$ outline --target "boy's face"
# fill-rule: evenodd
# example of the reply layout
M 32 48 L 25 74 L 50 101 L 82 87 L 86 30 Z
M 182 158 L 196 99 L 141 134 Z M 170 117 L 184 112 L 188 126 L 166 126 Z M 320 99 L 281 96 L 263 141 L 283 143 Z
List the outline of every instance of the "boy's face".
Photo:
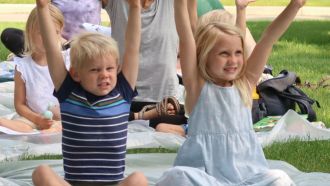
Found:
M 80 70 L 79 68 L 75 74 L 74 72 L 73 79 L 78 82 L 79 82 L 84 89 L 89 92 L 97 96 L 104 96 L 108 94 L 116 85 L 117 81 L 117 72 L 118 66 L 116 60 L 112 55 L 109 54 L 104 56 L 96 57 L 92 60 L 84 62 Z
M 208 72 L 212 78 L 216 81 L 215 83 L 221 86 L 231 86 L 233 80 L 235 80 L 240 73 L 242 69 L 244 61 L 243 55 L 243 48 L 241 40 L 238 36 L 234 36 L 226 34 L 223 35 L 218 41 L 210 52 L 208 58 L 206 66 Z

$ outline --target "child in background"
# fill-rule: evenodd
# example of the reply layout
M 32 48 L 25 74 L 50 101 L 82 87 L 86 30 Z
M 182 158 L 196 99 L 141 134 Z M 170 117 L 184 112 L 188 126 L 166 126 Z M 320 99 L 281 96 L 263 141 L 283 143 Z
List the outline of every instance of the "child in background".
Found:
M 196 30 L 195 37 L 190 27 L 187 6 L 187 0 L 175 0 L 175 7 L 176 22 L 180 40 L 180 59 L 184 84 L 187 94 L 185 105 L 186 111 L 190 116 L 188 121 L 189 125 L 188 137 L 179 150 L 173 168 L 167 171 L 159 181 L 158 185 L 251 185 L 295 185 L 286 173 L 280 170 L 270 170 L 263 152 L 253 129 L 251 113 L 252 98 L 251 100 L 252 87 L 255 87 L 263 70 L 274 44 L 282 35 L 292 22 L 300 8 L 305 4 L 305 0 L 292 0 L 282 13 L 274 20 L 264 32 L 249 58 L 245 61 L 244 50 L 244 29 L 240 30 L 228 24 L 221 24 L 217 22 L 212 22 Z M 245 28 L 245 17 L 240 22 L 240 28 Z
M 19 132 L 32 132 L 36 129 L 42 130 L 44 132 L 48 132 L 61 131 L 60 113 L 58 100 L 53 95 L 54 86 L 51 79 L 47 65 L 47 61 L 45 51 L 40 34 L 37 15 L 37 10 L 36 8 L 31 11 L 26 24 L 25 33 L 25 55 L 21 58 L 15 58 L 16 65 L 14 81 L 15 81 L 14 100 L 15 109 L 19 116 L 16 117 L 12 120 L 8 120 L 0 117 L 0 125 Z M 56 32 L 54 36 L 54 43 L 60 50 L 61 46 L 61 34 L 64 24 L 64 18 L 59 9 L 51 5 L 50 8 L 51 19 L 50 24 L 54 24 Z M 53 117 L 48 118 L 43 115 L 49 108 L 49 106 L 52 106 L 51 110 Z M 63 60 L 62 65 L 65 65 Z
M 127 124 L 131 101 L 136 94 L 135 87 L 137 77 L 139 61 L 139 52 L 141 36 L 141 7 L 140 0 L 128 0 L 129 10 L 124 57 L 120 71 L 118 63 L 119 54 L 116 42 L 111 38 L 99 33 L 83 33 L 74 38 L 70 49 L 71 67 L 69 73 L 62 64 L 63 59 L 54 39 L 55 33 L 54 27 L 50 22 L 49 8 L 48 0 L 37 0 L 38 15 L 42 38 L 45 46 L 49 69 L 55 88 L 55 94 L 60 103 L 61 113 L 63 126 L 62 143 L 63 164 L 65 173 L 64 180 L 54 173 L 50 167 L 45 165 L 37 167 L 33 174 L 33 181 L 35 185 L 99 185 L 147 185 L 147 181 L 143 174 L 135 172 L 124 179 L 127 135 Z

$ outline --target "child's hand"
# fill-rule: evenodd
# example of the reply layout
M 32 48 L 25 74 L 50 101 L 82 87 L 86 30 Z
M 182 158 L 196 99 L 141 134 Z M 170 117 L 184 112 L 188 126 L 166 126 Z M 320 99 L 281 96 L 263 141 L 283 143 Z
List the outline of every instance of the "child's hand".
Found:
M 257 1 L 255 0 L 235 0 L 236 7 L 240 9 L 243 9 L 247 7 L 249 3 Z
M 300 8 L 303 7 L 306 2 L 306 0 L 291 0 L 291 3 L 295 5 Z
M 127 0 L 128 3 L 130 7 L 140 7 L 141 5 L 141 4 L 140 0 Z
M 36 0 L 36 2 L 37 6 L 42 8 L 46 6 L 49 2 L 49 0 Z
M 54 105 L 53 107 L 49 109 L 53 114 L 53 120 L 59 121 L 60 119 L 61 121 L 60 109 L 59 105 Z
M 39 130 L 48 129 L 52 126 L 53 122 L 53 120 L 48 119 L 40 115 L 37 120 L 36 123 L 37 127 Z

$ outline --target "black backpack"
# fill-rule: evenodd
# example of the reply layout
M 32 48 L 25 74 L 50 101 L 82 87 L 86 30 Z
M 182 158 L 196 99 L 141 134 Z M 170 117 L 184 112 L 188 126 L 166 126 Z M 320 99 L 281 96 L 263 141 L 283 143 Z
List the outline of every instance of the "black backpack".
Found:
M 316 121 L 316 114 L 312 107 L 312 105 L 316 102 L 317 106 L 320 107 L 319 103 L 315 100 L 308 97 L 302 90 L 295 86 L 296 80 L 297 82 L 297 77 L 295 73 L 286 70 L 282 70 L 278 76 L 264 81 L 257 86 L 257 92 L 261 98 L 257 100 L 254 100 L 252 110 L 253 121 L 254 123 L 267 116 L 277 116 L 284 115 L 289 109 L 296 110 L 296 105 L 298 105 L 300 111 L 299 114 L 307 114 L 307 119 L 310 121 Z

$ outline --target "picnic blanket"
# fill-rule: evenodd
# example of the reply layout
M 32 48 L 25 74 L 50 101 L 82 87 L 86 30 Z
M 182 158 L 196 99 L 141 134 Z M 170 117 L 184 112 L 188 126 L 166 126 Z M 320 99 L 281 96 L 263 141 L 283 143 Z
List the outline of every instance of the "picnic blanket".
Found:
M 14 76 L 15 64 L 13 61 L 2 61 L 4 62 L 0 62 L 0 82 L 12 81 L 14 80 Z
M 63 176 L 62 160 L 34 160 L 30 161 L 26 161 L 6 162 L 0 164 L 0 185 L 13 186 L 28 186 L 32 185 L 31 180 L 31 175 L 33 171 L 38 165 L 43 164 L 47 164 L 51 166 L 59 175 Z M 135 171 L 140 171 L 144 173 L 149 181 L 149 185 L 154 185 L 161 176 L 165 170 L 171 167 L 175 158 L 176 154 L 172 153 L 162 154 L 164 153 L 153 153 L 151 154 L 128 154 L 126 158 L 126 175 L 127 175 Z M 269 167 L 273 169 L 280 169 L 286 172 L 293 180 L 297 186 L 324 186 L 329 185 L 330 181 L 330 174 L 317 172 L 309 173 L 302 172 L 297 169 L 291 165 L 287 163 L 282 161 L 268 160 Z
M 7 159 L 18 159 L 23 156 L 28 155 L 57 154 L 61 154 L 61 133 L 47 134 L 36 133 L 26 134 L 15 134 L 17 135 L 1 133 L 1 131 L 8 133 L 10 133 L 10 131 L 0 127 L 0 161 Z M 285 141 L 289 139 L 298 137 L 302 140 L 330 140 L 330 130 L 317 127 L 296 113 L 295 111 L 289 110 L 277 123 L 271 131 L 257 132 L 258 139 L 263 146 L 269 145 L 276 141 Z M 135 121 L 129 122 L 128 133 L 128 149 L 141 148 L 156 148 L 160 147 L 167 148 L 179 148 L 186 138 L 174 134 L 157 132 L 152 128 L 148 126 L 148 121 L 137 120 Z M 15 114 L 14 103 L 13 99 L 14 83 L 12 82 L 0 83 L 0 116 L 9 119 L 13 118 Z

